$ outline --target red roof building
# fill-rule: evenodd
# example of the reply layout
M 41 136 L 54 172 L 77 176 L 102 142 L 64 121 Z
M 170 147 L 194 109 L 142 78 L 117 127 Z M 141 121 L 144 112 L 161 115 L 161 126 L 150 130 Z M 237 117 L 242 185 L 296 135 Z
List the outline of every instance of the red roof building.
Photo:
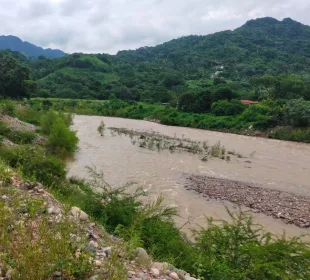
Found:
M 242 103 L 246 105 L 256 104 L 260 104 L 260 102 L 248 100 L 240 100 L 241 102 Z

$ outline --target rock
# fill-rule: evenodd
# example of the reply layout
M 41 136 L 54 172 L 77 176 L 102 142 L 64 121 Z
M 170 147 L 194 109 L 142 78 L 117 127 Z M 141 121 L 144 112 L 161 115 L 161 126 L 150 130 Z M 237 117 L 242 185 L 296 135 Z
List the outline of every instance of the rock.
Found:
M 128 271 L 127 274 L 128 277 L 131 278 L 135 276 L 137 274 L 133 271 Z
M 160 275 L 160 270 L 156 268 L 151 268 L 150 271 L 151 275 L 155 277 L 159 277 Z
M 11 279 L 13 271 L 12 268 L 9 268 L 6 272 L 5 276 L 7 280 L 8 279 Z
M 98 240 L 98 236 L 93 233 L 94 232 L 89 231 L 88 235 L 89 239 L 92 239 L 96 241 Z
M 47 210 L 48 215 L 49 214 L 53 214 L 54 212 L 54 208 L 53 207 L 49 207 Z
M 3 195 L 2 198 L 3 200 L 7 200 L 9 198 L 5 195 Z
M 101 249 L 103 250 L 103 251 L 106 255 L 107 256 L 109 257 L 111 255 L 112 251 L 112 247 L 105 247 Z
M 135 256 L 136 254 L 135 259 L 138 264 L 145 265 L 150 265 L 151 261 L 151 259 L 145 249 L 141 248 L 136 248 L 135 254 Z
M 98 248 L 98 243 L 92 240 L 91 240 L 88 245 L 90 245 L 88 247 L 91 252 L 95 253 L 97 248 Z
M 96 260 L 95 263 L 96 266 L 98 267 L 102 267 L 103 265 L 103 264 L 100 260 Z
M 78 220 L 82 221 L 87 221 L 88 219 L 88 215 L 83 211 L 79 208 L 77 207 L 72 207 L 71 209 L 71 213 L 76 220 L 80 219 Z
M 174 280 L 179 280 L 180 279 L 177 273 L 173 272 L 171 272 L 170 274 L 169 272 L 169 277 L 173 279 Z
M 167 270 L 168 266 L 169 266 L 168 263 L 165 263 L 155 262 L 153 263 L 152 263 L 151 267 L 154 268 L 155 268 L 161 271 Z
M 55 271 L 57 272 L 54 272 L 54 276 L 57 277 L 61 277 L 62 275 L 63 274 L 59 271 Z

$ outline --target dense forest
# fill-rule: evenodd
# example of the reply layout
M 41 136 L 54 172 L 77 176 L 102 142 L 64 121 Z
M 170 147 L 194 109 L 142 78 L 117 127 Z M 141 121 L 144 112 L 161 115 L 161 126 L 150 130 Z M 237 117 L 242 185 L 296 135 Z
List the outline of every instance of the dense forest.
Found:
M 109 111 L 109 115 L 117 115 L 125 116 L 137 115 L 141 118 L 151 118 L 153 115 L 141 114 L 141 102 L 150 104 L 170 106 L 170 111 L 159 119 L 162 123 L 212 129 L 241 130 L 250 126 L 261 130 L 279 126 L 309 127 L 310 118 L 310 27 L 287 18 L 281 21 L 271 18 L 263 18 L 249 21 L 235 31 L 225 31 L 205 36 L 189 36 L 176 39 L 155 47 L 145 47 L 135 50 L 118 52 L 116 55 L 75 53 L 58 59 L 49 59 L 40 55 L 37 60 L 31 60 L 19 53 L 7 50 L 1 52 L 0 61 L 1 65 L 6 65 L 2 78 L 7 77 L 1 82 L 0 95 L 9 96 L 18 95 L 28 97 L 111 100 L 105 106 L 130 111 L 135 114 L 113 112 Z M 218 118 L 213 118 L 211 123 L 201 123 L 199 117 L 188 119 L 188 114 L 200 114 L 204 113 Z M 6 90 L 5 86 L 9 81 L 8 77 L 15 78 L 20 77 L 14 94 Z M 254 106 L 247 106 L 239 101 L 246 99 L 261 102 Z M 305 137 L 287 137 L 284 139 L 306 141 L 310 134 L 308 130 Z M 115 99 L 124 101 L 116 103 Z

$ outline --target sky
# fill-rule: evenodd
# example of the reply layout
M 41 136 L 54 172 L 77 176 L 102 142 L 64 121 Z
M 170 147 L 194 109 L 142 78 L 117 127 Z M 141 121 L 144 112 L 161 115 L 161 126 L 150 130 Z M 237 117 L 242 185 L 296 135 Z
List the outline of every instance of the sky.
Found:
M 69 53 L 77 52 L 92 53 L 107 53 L 114 54 L 120 50 L 134 49 L 145 46 L 152 46 L 183 36 L 192 34 L 199 35 L 204 35 L 228 29 L 232 30 L 242 25 L 248 20 L 268 16 L 274 17 L 280 20 L 289 17 L 304 24 L 310 25 L 310 0 L 304 0 L 174 0 L 16 0 L 0 0 L 0 35 L 15 35 L 24 40 L 45 48 L 57 48 Z

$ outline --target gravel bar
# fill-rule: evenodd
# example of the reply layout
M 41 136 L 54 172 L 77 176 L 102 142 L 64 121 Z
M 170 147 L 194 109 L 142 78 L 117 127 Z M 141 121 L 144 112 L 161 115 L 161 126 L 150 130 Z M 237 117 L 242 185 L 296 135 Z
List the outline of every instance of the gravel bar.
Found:
M 186 178 L 187 180 L 186 189 L 194 191 L 208 198 L 223 201 L 228 201 L 254 209 L 254 212 L 259 213 L 263 213 L 278 219 L 282 219 L 284 223 L 293 224 L 302 228 L 310 228 L 310 197 L 304 196 L 299 196 L 291 193 L 270 189 L 269 189 L 248 183 L 224 179 L 195 175 L 191 175 Z

